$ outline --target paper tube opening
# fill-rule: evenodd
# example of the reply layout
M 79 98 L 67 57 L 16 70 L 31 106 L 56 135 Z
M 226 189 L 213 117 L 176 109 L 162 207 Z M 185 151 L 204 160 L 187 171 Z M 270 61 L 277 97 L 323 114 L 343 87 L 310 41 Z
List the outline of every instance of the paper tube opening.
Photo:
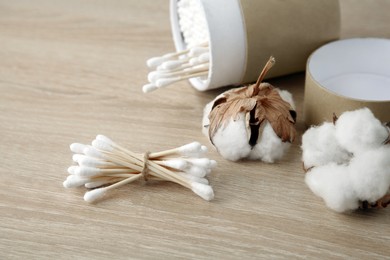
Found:
M 340 114 L 345 111 L 365 107 L 369 107 L 379 119 L 384 122 L 390 121 L 390 40 L 386 39 L 370 38 L 357 38 L 353 39 L 343 40 L 330 43 L 316 50 L 310 57 L 307 64 L 307 70 L 305 88 L 305 121 L 307 125 L 318 124 L 330 118 L 333 113 Z

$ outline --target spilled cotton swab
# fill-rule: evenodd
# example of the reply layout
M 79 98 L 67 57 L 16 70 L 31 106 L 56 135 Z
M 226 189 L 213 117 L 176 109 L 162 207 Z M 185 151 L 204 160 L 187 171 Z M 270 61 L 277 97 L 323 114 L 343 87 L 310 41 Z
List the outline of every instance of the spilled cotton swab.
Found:
M 91 145 L 87 145 L 76 143 L 70 145 L 71 152 L 76 153 L 71 157 L 76 164 L 68 168 L 69 175 L 62 185 L 66 188 L 74 188 L 84 186 L 92 190 L 85 193 L 84 200 L 88 202 L 94 202 L 102 198 L 109 191 L 140 179 L 149 180 L 147 179 L 172 181 L 191 190 L 204 199 L 211 200 L 214 196 L 213 190 L 205 176 L 216 166 L 216 162 L 207 158 L 201 158 L 208 149 L 199 143 L 195 142 L 175 148 L 159 152 L 141 154 L 135 153 L 117 144 L 107 137 L 102 135 L 98 135 Z

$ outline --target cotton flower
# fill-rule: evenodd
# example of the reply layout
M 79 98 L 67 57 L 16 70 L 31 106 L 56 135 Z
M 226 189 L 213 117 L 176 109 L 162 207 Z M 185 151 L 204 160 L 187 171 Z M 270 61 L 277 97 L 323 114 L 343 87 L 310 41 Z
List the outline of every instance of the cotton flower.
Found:
M 205 106 L 202 123 L 203 127 L 202 132 L 208 137 L 222 157 L 229 160 L 236 161 L 244 158 L 260 160 L 271 163 L 282 158 L 286 150 L 290 147 L 290 143 L 294 140 L 296 134 L 294 126 L 296 117 L 295 106 L 291 94 L 287 91 L 280 90 L 267 83 L 261 83 L 265 74 L 274 63 L 274 59 L 271 57 L 260 75 L 256 84 L 227 91 L 218 96 L 211 102 Z
M 387 142 L 389 135 L 389 131 L 372 113 L 368 108 L 357 110 L 343 113 L 334 123 L 325 123 L 316 127 L 312 127 L 304 133 L 302 140 L 303 160 L 304 166 L 308 171 L 304 180 L 314 194 L 322 198 L 328 207 L 338 212 L 343 212 L 356 209 L 364 203 L 374 207 L 386 207 L 390 202 L 390 146 Z

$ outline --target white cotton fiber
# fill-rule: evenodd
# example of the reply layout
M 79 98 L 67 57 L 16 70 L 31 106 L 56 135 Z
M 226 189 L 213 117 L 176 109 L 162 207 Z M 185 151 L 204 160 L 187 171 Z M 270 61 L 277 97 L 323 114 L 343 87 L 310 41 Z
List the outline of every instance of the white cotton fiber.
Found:
M 292 145 L 287 142 L 283 142 L 276 134 L 269 123 L 265 121 L 265 125 L 262 133 L 260 133 L 259 139 L 257 143 L 249 153 L 249 159 L 253 159 L 255 160 L 260 159 L 265 162 L 272 163 L 276 160 L 281 159 L 286 151 Z
M 351 183 L 349 176 L 348 167 L 345 165 L 339 165 L 335 163 L 329 163 L 327 165 L 316 167 L 309 171 L 306 175 L 305 179 L 306 183 L 312 191 L 315 194 L 323 199 L 328 207 L 338 212 L 344 212 L 350 210 L 357 209 L 359 205 L 359 202 Z
M 325 122 L 320 126 L 311 128 L 306 131 L 302 137 L 302 146 L 303 156 L 302 156 L 305 168 L 308 169 L 314 166 L 319 166 L 334 162 L 338 164 L 347 163 L 350 159 L 350 154 L 346 150 L 341 147 L 336 138 L 335 133 L 335 127 L 333 123 Z
M 349 167 L 351 178 L 351 183 L 355 190 L 359 199 L 363 201 L 367 200 L 372 203 L 384 196 L 388 191 L 390 187 L 390 146 L 388 145 L 376 149 L 367 151 L 356 156 L 351 161 Z
M 341 115 L 338 119 L 336 123 L 336 137 L 339 143 L 346 149 L 350 152 L 355 153 L 363 152 L 368 149 L 372 149 L 380 147 L 387 138 L 389 134 L 385 126 L 383 126 L 379 120 L 375 118 L 372 112 L 368 108 L 364 108 L 358 110 L 346 112 Z
M 306 176 L 306 183 L 315 194 L 323 198 L 328 206 L 336 211 L 341 212 L 357 208 L 359 202 L 367 201 L 370 203 L 374 203 L 390 192 L 390 145 L 385 145 L 384 141 L 389 137 L 389 131 L 372 113 L 369 109 L 364 108 L 357 110 L 343 113 L 337 120 L 335 126 L 331 123 L 325 123 L 318 127 L 313 127 L 306 131 L 302 138 L 303 161 L 305 166 L 309 170 Z
M 251 151 L 251 147 L 248 142 L 249 138 L 246 127 L 245 117 L 245 113 L 239 113 L 235 121 L 232 117 L 225 125 L 223 125 L 219 128 L 214 135 L 213 139 L 213 143 L 222 157 L 229 160 L 234 161 L 247 157 Z

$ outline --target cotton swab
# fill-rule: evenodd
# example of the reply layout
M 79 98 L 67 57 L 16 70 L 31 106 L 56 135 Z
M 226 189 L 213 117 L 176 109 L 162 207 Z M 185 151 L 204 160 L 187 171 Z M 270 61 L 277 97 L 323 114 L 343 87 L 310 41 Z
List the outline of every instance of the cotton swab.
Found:
M 198 65 L 194 66 L 180 70 L 172 71 L 173 72 L 159 71 L 154 71 L 149 73 L 148 76 L 148 80 L 153 83 L 154 83 L 158 80 L 164 78 L 170 78 L 179 76 L 190 75 L 192 76 L 197 73 L 203 72 L 207 73 L 208 71 L 208 64 L 196 64 Z
M 153 68 L 158 66 L 162 64 L 165 61 L 167 61 L 173 58 L 176 58 L 182 55 L 189 53 L 188 57 L 189 56 L 196 56 L 203 53 L 208 51 L 208 42 L 204 42 L 191 48 L 186 49 L 181 51 L 170 53 L 165 54 L 165 55 L 148 59 L 146 63 L 149 68 Z
M 104 197 L 107 192 L 142 178 L 146 180 L 150 178 L 157 180 L 165 180 L 175 182 L 191 190 L 204 199 L 211 200 L 214 196 L 213 191 L 208 181 L 205 177 L 215 166 L 216 162 L 207 158 L 198 158 L 208 151 L 206 147 L 197 142 L 195 142 L 172 149 L 154 153 L 137 154 L 117 144 L 107 137 L 102 135 L 98 135 L 91 145 L 87 145 L 76 143 L 70 145 L 71 151 L 75 153 L 72 157 L 76 164 L 68 168 L 69 175 L 62 185 L 66 188 L 74 188 L 84 186 L 87 188 L 92 189 L 85 194 L 84 200 L 88 202 L 93 202 Z
M 178 25 L 179 25 L 183 41 L 186 46 L 186 49 L 176 52 L 166 54 L 159 57 L 154 57 L 147 60 L 147 66 L 152 70 L 148 77 L 149 83 L 144 85 L 142 89 L 145 94 L 156 90 L 162 87 L 166 87 L 180 81 L 201 77 L 201 80 L 209 75 L 211 64 L 210 46 L 208 23 L 204 14 L 204 10 L 199 1 L 187 0 L 180 0 L 177 4 Z M 198 64 L 203 64 L 205 67 L 201 74 L 198 73 L 201 71 L 193 71 Z
M 148 60 L 147 65 L 154 70 L 148 74 L 148 79 L 149 83 L 144 85 L 142 89 L 144 93 L 148 93 L 157 90 L 158 88 L 165 87 L 180 81 L 186 80 L 191 78 L 204 77 L 209 74 L 210 64 L 210 55 L 208 41 L 206 41 L 198 45 L 195 45 L 179 52 L 166 54 L 160 57 L 155 57 Z

